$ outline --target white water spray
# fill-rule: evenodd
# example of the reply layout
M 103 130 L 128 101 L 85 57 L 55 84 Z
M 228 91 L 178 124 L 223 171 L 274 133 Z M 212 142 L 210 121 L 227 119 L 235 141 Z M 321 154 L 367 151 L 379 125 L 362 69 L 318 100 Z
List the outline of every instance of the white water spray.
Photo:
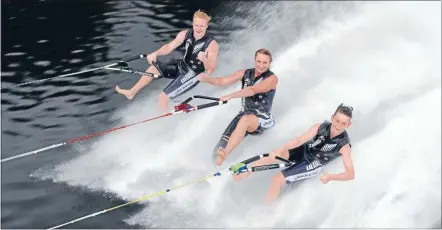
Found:
M 345 5 L 320 13 L 322 3 L 277 2 L 268 7 L 264 2 L 251 10 L 255 15 L 253 27 L 232 35 L 233 42 L 223 46 L 217 75 L 223 75 L 241 68 L 252 68 L 254 51 L 262 46 L 275 51 L 272 69 L 280 79 L 274 105 L 277 126 L 263 136 L 247 138 L 232 154 L 221 168 L 243 159 L 275 149 L 316 123 L 328 119 L 338 104 L 342 102 L 352 105 L 355 109 L 353 124 L 349 131 L 353 146 L 353 158 L 356 169 L 356 180 L 348 182 L 334 182 L 324 185 L 316 178 L 301 183 L 282 197 L 280 202 L 266 208 L 261 206 L 271 178 L 277 171 L 258 173 L 236 185 L 229 177 L 217 178 L 205 183 L 175 191 L 165 196 L 152 199 L 148 207 L 128 219 L 128 223 L 142 224 L 148 227 L 174 228 L 221 227 L 333 227 L 337 228 L 370 227 L 431 227 L 440 217 L 441 192 L 440 177 L 440 104 L 440 65 L 441 61 L 440 50 L 440 2 L 377 2 L 351 7 L 351 13 Z M 90 151 L 75 159 L 57 166 L 55 171 L 44 177 L 93 190 L 104 190 L 115 193 L 128 200 L 204 176 L 221 169 L 215 166 L 211 153 L 222 132 L 239 110 L 239 99 L 226 106 L 168 118 L 108 135 L 95 144 Z M 120 112 L 124 124 L 154 115 L 156 100 L 155 96 L 140 104 L 136 103 Z M 202 85 L 194 92 L 218 97 L 237 89 L 239 85 L 222 89 Z M 343 169 L 341 161 L 337 160 L 325 169 L 331 173 L 340 173 Z

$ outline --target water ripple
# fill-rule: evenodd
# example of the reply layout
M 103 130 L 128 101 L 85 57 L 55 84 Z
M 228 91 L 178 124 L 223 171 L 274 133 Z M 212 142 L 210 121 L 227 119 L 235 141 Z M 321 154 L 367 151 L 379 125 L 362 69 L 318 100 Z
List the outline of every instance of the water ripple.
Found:
M 175 1 L 169 2 L 113 1 L 109 2 L 97 1 L 65 1 L 61 4 L 56 1 L 13 1 L 7 0 L 2 3 L 2 19 L 7 22 L 1 30 L 7 35 L 2 42 L 2 87 L 46 78 L 77 71 L 90 66 L 100 66 L 112 60 L 127 57 L 160 45 L 154 42 L 161 43 L 170 40 L 183 28 L 188 27 L 196 6 Z M 125 76 L 124 80 L 136 81 L 139 76 L 103 71 L 66 77 L 2 90 L 2 158 L 47 146 L 90 133 L 97 130 L 104 130 L 113 126 L 115 121 L 111 118 L 114 112 L 128 101 L 116 93 L 113 86 Z M 76 191 L 71 188 L 53 181 L 31 181 L 28 177 L 29 172 L 46 164 L 51 164 L 68 159 L 77 153 L 71 145 L 59 149 L 48 151 L 45 155 L 33 156 L 13 162 L 2 168 L 2 228 L 44 228 L 75 216 L 80 216 L 94 210 L 99 206 L 108 207 L 108 200 L 102 198 L 101 194 L 93 195 L 88 191 Z M 96 219 L 93 225 L 99 228 L 133 228 L 122 221 L 129 213 L 117 211 L 101 219 Z M 212 28 L 217 37 L 230 30 Z M 73 226 L 75 228 L 90 228 L 90 221 Z M 219 1 L 207 3 L 203 1 L 198 7 L 219 4 Z M 145 62 L 134 63 L 134 67 L 146 66 Z M 88 143 L 75 145 L 88 148 Z M 73 210 L 73 205 L 81 208 Z
M 15 117 L 17 118 L 11 118 L 12 121 L 19 123 L 27 123 L 31 121 L 33 121 L 33 119 L 29 118 L 19 118 Z

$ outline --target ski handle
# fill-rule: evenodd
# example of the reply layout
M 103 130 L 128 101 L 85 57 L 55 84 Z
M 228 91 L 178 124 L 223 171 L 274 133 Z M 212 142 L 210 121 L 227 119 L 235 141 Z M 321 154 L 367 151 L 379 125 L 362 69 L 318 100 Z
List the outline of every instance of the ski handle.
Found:
M 219 98 L 217 98 L 206 96 L 199 95 L 195 95 L 193 96 L 192 96 L 183 101 L 181 104 L 186 104 L 192 100 L 197 98 L 201 99 L 205 99 L 215 101 L 219 101 Z
M 242 163 L 246 164 L 246 165 L 256 161 L 260 159 L 265 157 L 269 157 L 271 155 L 268 153 L 263 153 L 265 154 L 258 155 L 245 160 L 240 163 Z M 294 163 L 278 156 L 274 157 L 279 160 L 284 162 L 285 163 L 292 164 Z
M 110 70 L 114 70 L 119 71 L 132 73 L 142 75 L 150 76 L 157 79 L 160 78 L 164 77 L 164 75 L 157 63 L 153 60 L 151 64 L 156 68 L 159 73 L 160 74 L 157 74 L 149 72 L 142 71 L 130 68 L 128 62 L 130 62 L 141 58 L 145 58 L 148 56 L 145 54 L 139 54 L 141 55 L 134 56 L 121 61 L 119 61 L 114 64 L 106 66 L 103 68 Z M 119 68 L 110 68 L 113 66 L 121 67 Z
M 278 163 L 264 165 L 256 166 L 251 167 L 250 170 L 252 172 L 262 171 L 274 169 L 279 168 L 284 168 L 289 167 L 295 164 L 296 164 L 296 162 L 292 162 L 283 158 L 276 156 L 275 158 L 285 163 L 283 163 L 278 164 Z M 265 153 L 265 154 L 258 155 L 245 160 L 240 163 L 247 165 L 260 159 L 265 157 L 269 157 L 270 155 L 269 153 Z M 246 171 L 241 170 L 241 173 L 247 171 L 247 169 L 244 170 Z
M 198 110 L 207 108 L 220 105 L 225 104 L 228 102 L 226 101 L 220 101 L 219 98 L 212 97 L 199 95 L 195 95 L 188 98 L 181 103 L 180 103 L 181 105 L 189 103 L 191 100 L 199 98 L 200 99 L 202 99 L 211 100 L 215 102 L 212 102 L 208 103 L 196 106 L 195 105 L 195 110 Z

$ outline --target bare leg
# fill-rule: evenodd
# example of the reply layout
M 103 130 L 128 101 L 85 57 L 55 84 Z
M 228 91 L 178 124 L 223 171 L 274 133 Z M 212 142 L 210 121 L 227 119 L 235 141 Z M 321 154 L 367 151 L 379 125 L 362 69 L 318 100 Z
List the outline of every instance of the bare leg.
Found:
M 244 138 L 246 131 L 251 132 L 255 132 L 259 125 L 259 121 L 257 116 L 249 114 L 250 115 L 245 115 L 241 118 L 236 127 L 230 138 L 225 149 L 218 149 L 218 156 L 216 162 L 216 163 L 219 167 L 222 163 L 227 157 L 241 142 Z
M 130 89 L 129 90 L 125 89 L 122 89 L 118 86 L 116 86 L 116 91 L 121 94 L 125 95 L 127 98 L 127 99 L 131 100 L 140 90 L 146 86 L 151 82 L 153 78 L 150 76 L 142 76 L 138 82 Z M 147 72 L 153 73 L 155 74 L 159 74 L 158 70 L 153 66 L 150 66 L 147 70 Z
M 168 109 L 168 103 L 169 97 L 163 92 L 161 92 L 159 96 L 159 108 L 162 112 L 166 112 Z
M 280 172 L 272 178 L 272 181 L 266 198 L 265 203 L 268 204 L 272 203 L 279 195 L 282 187 L 285 183 L 285 179 L 282 173 L 283 172 Z

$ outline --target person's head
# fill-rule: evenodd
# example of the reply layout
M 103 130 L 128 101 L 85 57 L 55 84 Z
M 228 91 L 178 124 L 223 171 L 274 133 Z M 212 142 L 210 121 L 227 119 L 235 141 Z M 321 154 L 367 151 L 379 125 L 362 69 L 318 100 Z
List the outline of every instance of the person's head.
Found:
M 261 73 L 265 72 L 269 69 L 272 62 L 272 56 L 269 50 L 262 48 L 255 52 L 255 71 L 259 73 Z
M 353 108 L 350 106 L 345 106 L 342 102 L 337 108 L 331 118 L 332 125 L 331 130 L 332 134 L 337 135 L 341 134 L 346 128 L 350 127 L 351 123 Z
M 193 18 L 193 28 L 194 32 L 198 35 L 201 35 L 205 33 L 208 27 L 208 25 L 211 19 L 211 17 L 209 16 L 204 12 L 200 10 L 199 10 L 195 12 Z

